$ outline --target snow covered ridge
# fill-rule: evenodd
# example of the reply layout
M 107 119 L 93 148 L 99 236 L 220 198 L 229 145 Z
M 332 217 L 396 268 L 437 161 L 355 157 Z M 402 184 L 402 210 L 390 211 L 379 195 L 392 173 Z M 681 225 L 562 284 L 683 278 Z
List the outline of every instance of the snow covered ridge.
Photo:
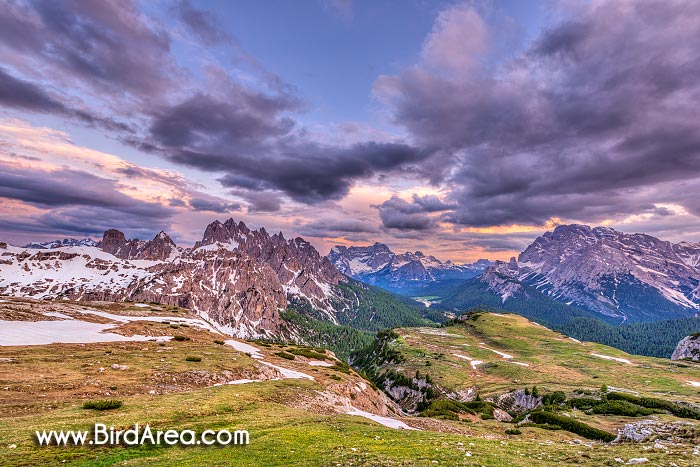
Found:
M 281 233 L 270 236 L 263 228 L 254 231 L 231 219 L 223 223 L 217 221 L 207 226 L 202 240 L 189 249 L 179 247 L 162 231 L 149 241 L 127 240 L 122 232 L 115 230 L 106 231 L 99 245 L 62 246 L 55 248 L 22 248 L 0 243 L 0 294 L 44 299 L 155 302 L 192 309 L 235 337 L 257 338 L 288 333 L 285 322 L 279 314 L 291 299 L 305 301 L 325 315 L 330 322 L 337 322 L 337 307 L 344 303 L 334 286 L 347 280 L 326 258 L 321 256 L 311 244 L 300 238 L 286 240 Z
M 507 262 L 498 261 L 482 275 L 481 279 L 505 301 L 532 287 L 554 299 L 596 313 L 625 320 L 651 320 L 693 316 L 700 308 L 700 243 L 670 243 L 645 234 L 627 234 L 610 228 L 579 225 L 564 225 L 539 237 L 518 256 Z

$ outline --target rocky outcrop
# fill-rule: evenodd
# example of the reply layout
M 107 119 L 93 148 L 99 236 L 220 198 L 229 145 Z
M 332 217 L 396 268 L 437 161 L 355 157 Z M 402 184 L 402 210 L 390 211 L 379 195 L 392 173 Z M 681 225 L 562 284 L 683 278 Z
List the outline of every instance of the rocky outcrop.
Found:
M 626 424 L 619 430 L 615 442 L 647 442 L 659 439 L 671 443 L 684 443 L 691 442 L 695 443 L 700 441 L 700 430 L 694 424 L 685 422 L 664 422 L 652 420 L 642 420 L 642 421 Z
M 493 403 L 499 408 L 511 414 L 522 414 L 530 411 L 541 405 L 542 405 L 542 398 L 527 394 L 524 390 L 518 389 L 508 393 L 502 394 L 493 398 Z
M 682 360 L 687 359 L 695 361 L 700 361 L 700 334 L 692 335 L 686 337 L 679 342 L 671 357 L 672 360 Z

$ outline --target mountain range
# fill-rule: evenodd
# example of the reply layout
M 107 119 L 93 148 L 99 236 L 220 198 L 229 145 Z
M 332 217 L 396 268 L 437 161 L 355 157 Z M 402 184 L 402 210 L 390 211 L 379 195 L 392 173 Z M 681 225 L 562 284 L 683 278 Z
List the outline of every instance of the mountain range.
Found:
M 481 308 L 511 311 L 553 326 L 566 324 L 578 318 L 597 319 L 614 325 L 694 317 L 700 307 L 700 243 L 670 243 L 645 234 L 627 234 L 610 228 L 563 224 L 535 239 L 518 257 L 507 261 L 480 260 L 469 265 L 443 261 L 419 251 L 396 254 L 386 245 L 378 243 L 368 246 L 335 246 L 325 258 L 310 243 L 301 238 L 285 239 L 281 232 L 271 235 L 263 228 L 251 230 L 243 222 L 225 221 L 208 224 L 201 239 L 189 248 L 179 246 L 163 231 L 150 240 L 127 239 L 120 230 L 107 230 L 99 243 L 89 239 L 29 244 L 23 248 L 0 243 L 0 293 L 33 298 L 120 301 L 150 301 L 190 308 L 232 335 L 251 338 L 302 337 L 304 333 L 290 324 L 290 312 L 304 317 L 292 319 L 295 323 L 326 322 L 331 325 L 346 325 L 365 330 L 376 330 L 392 326 L 425 323 L 428 316 L 437 321 L 444 320 L 445 313 Z M 423 301 L 429 309 L 407 297 Z
M 387 290 L 407 295 L 420 295 L 422 290 L 437 283 L 458 282 L 477 276 L 494 263 L 485 259 L 481 259 L 471 264 L 456 264 L 451 261 L 442 262 L 433 256 L 426 256 L 422 251 L 408 252 L 399 255 L 391 251 L 387 245 L 380 243 L 365 247 L 355 246 L 336 246 L 332 248 L 328 256 L 329 260 L 344 274 L 363 282 L 381 287 Z
M 481 307 L 511 311 L 552 324 L 563 323 L 578 317 L 597 318 L 612 324 L 693 317 L 700 307 L 700 243 L 673 243 L 643 234 L 628 234 L 609 228 L 574 224 L 559 226 L 537 238 L 516 258 L 492 263 L 485 259 L 469 265 L 455 265 L 449 261 L 441 262 L 420 252 L 396 255 L 385 245 L 378 243 L 368 247 L 334 247 L 329 257 L 339 270 L 357 279 L 389 290 L 418 298 L 429 296 L 431 307 L 452 311 Z
M 584 310 L 610 322 L 643 321 L 688 317 L 695 315 L 700 307 L 700 243 L 673 243 L 643 234 L 628 234 L 604 227 L 593 228 L 583 225 L 563 225 L 539 237 L 517 257 L 507 262 L 497 262 L 478 279 L 491 291 L 499 295 L 503 302 L 537 291 L 559 302 Z
M 270 236 L 265 229 L 251 230 L 243 223 L 230 219 L 224 223 L 217 221 L 207 226 L 202 239 L 191 248 L 179 248 L 164 231 L 149 241 L 126 239 L 123 233 L 113 229 L 106 231 L 98 245 L 68 245 L 50 249 L 17 247 L 0 242 L 0 293 L 31 298 L 106 301 L 135 301 L 156 302 L 191 309 L 230 335 L 248 338 L 295 338 L 300 332 L 281 316 L 288 311 L 300 312 L 311 319 L 337 324 L 363 323 L 370 330 L 401 324 L 427 324 L 421 316 L 423 307 L 417 303 L 360 283 L 342 274 L 308 242 L 300 238 L 285 239 L 281 232 Z

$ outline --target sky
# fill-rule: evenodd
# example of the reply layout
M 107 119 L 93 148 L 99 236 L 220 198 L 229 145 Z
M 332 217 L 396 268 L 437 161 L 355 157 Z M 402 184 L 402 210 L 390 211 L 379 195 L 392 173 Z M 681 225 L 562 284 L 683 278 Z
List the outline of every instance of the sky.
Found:
M 397 252 L 421 250 L 444 260 L 506 259 L 524 249 L 535 237 L 559 224 L 582 223 L 650 234 L 669 241 L 700 242 L 700 2 L 692 0 L 429 1 L 425 0 L 174 1 L 0 0 L 0 239 L 14 244 L 68 237 L 100 237 L 104 230 L 117 227 L 132 238 L 151 238 L 162 229 L 185 247 L 196 242 L 209 222 L 234 218 L 254 227 L 308 239 L 324 254 L 334 245 L 385 243 Z

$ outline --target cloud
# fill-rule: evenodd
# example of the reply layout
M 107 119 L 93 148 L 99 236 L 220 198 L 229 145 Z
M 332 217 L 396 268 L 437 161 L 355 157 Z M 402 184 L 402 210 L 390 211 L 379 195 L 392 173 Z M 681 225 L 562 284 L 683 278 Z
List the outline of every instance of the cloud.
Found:
M 40 208 L 40 214 L 31 217 L 19 216 L 21 225 L 16 225 L 26 232 L 43 232 L 49 230 L 95 235 L 101 233 L 105 228 L 116 227 L 132 232 L 144 232 L 151 234 L 169 224 L 169 218 L 175 213 L 174 209 L 156 203 L 135 199 L 120 192 L 114 180 L 110 180 L 81 171 L 66 169 L 47 171 L 35 168 L 29 169 L 16 168 L 5 164 L 0 164 L 0 198 L 15 200 Z M 3 221 L 2 231 L 12 230 L 13 223 Z
M 65 113 L 67 110 L 63 104 L 49 96 L 41 89 L 32 83 L 17 78 L 9 74 L 0 66 L 0 101 L 3 105 L 18 108 L 23 110 L 42 111 L 53 113 Z
M 140 13 L 130 1 L 116 2 L 86 2 L 72 1 L 62 2 L 39 1 L 29 4 L 10 4 L 0 12 L 0 24 L 6 25 L 11 23 L 15 25 L 0 32 L 0 39 L 7 47 L 39 59 L 44 66 L 52 66 L 76 79 L 108 89 L 131 93 L 142 96 L 162 90 L 162 84 L 170 79 L 168 73 L 172 71 L 169 60 L 170 40 L 164 32 L 148 27 Z M 18 33 L 20 40 L 13 35 Z
M 474 8 L 465 4 L 455 4 L 441 11 L 435 21 L 433 29 L 424 42 L 421 54 L 421 66 L 431 69 L 440 73 L 446 73 L 450 75 L 460 75 L 473 72 L 475 68 L 479 66 L 479 58 L 485 53 L 489 43 L 488 38 L 488 29 L 486 23 Z
M 302 225 L 299 230 L 301 235 L 312 237 L 326 238 L 327 237 L 342 237 L 355 234 L 379 234 L 380 230 L 373 222 L 367 219 L 329 219 L 323 219 Z
M 367 139 L 350 145 L 321 141 L 300 124 L 297 115 L 305 108 L 294 89 L 266 71 L 220 28 L 212 14 L 195 8 L 187 1 L 178 2 L 173 9 L 188 31 L 204 42 L 226 44 L 257 81 L 253 83 L 207 58 L 199 68 L 181 68 L 171 51 L 177 37 L 168 32 L 155 17 L 146 17 L 132 2 L 88 4 L 68 1 L 15 5 L 0 11 L 0 24 L 22 24 L 26 42 L 0 31 L 0 51 L 13 52 L 13 75 L 0 76 L 0 81 L 12 78 L 13 94 L 2 98 L 13 99 L 15 106 L 42 113 L 60 113 L 110 130 L 118 140 L 181 165 L 216 174 L 224 187 L 256 191 L 277 191 L 298 202 L 309 204 L 343 198 L 356 181 L 401 170 L 426 158 L 430 152 L 398 141 L 382 142 Z M 269 200 L 252 204 L 253 209 L 276 210 L 278 201 Z M 46 93 L 38 83 L 63 92 L 59 100 Z M 340 2 L 335 5 L 345 10 L 352 5 Z M 111 120 L 113 115 L 123 118 L 126 123 Z
M 700 57 L 694 44 L 700 22 L 700 4 L 691 1 L 659 2 L 588 2 L 561 10 L 558 22 L 550 23 L 529 46 L 498 67 L 488 67 L 478 57 L 490 47 L 480 39 L 476 44 L 452 39 L 470 28 L 452 28 L 454 24 L 479 23 L 468 6 L 450 7 L 441 13 L 423 48 L 420 62 L 396 76 L 381 76 L 375 84 L 374 93 L 390 107 L 395 122 L 405 128 L 420 146 L 434 148 L 440 162 L 420 166 L 425 177 L 452 189 L 446 200 L 457 207 L 445 214 L 444 220 L 470 226 L 519 224 L 541 225 L 554 216 L 591 222 L 654 210 L 654 201 L 669 197 L 659 187 L 665 183 L 700 179 L 700 109 L 692 103 L 700 96 Z M 693 202 L 674 189 L 675 199 L 689 207 Z M 473 25 L 477 38 L 488 38 L 490 34 Z M 417 217 L 416 226 L 428 225 L 425 217 Z M 390 222 L 401 226 L 394 208 Z M 449 69 L 450 73 L 437 73 L 438 68 Z
M 281 201 L 279 193 L 269 192 L 261 192 L 251 191 L 246 193 L 242 193 L 242 196 L 249 202 L 248 211 L 249 213 L 258 212 L 278 212 L 281 208 Z
M 209 211 L 223 214 L 235 211 L 239 211 L 242 206 L 238 203 L 229 203 L 214 199 L 198 198 L 194 198 L 189 201 L 190 208 L 196 211 Z
M 189 1 L 185 0 L 180 0 L 176 5 L 174 9 L 178 17 L 188 30 L 206 44 L 213 45 L 233 42 L 232 37 L 222 30 L 217 20 L 215 15 L 210 12 L 197 9 L 193 7 Z
M 43 207 L 54 207 L 70 205 L 85 206 L 99 206 L 130 214 L 148 217 L 168 217 L 172 212 L 168 208 L 156 203 L 144 202 L 130 197 L 120 192 L 114 181 L 93 175 L 86 172 L 68 169 L 48 171 L 33 169 L 19 169 L 3 164 L 0 174 L 0 197 L 18 200 Z
M 378 205 L 371 206 L 378 209 L 381 221 L 386 228 L 402 230 L 425 230 L 434 227 L 437 219 L 436 217 L 428 214 L 443 212 L 451 210 L 456 208 L 456 205 L 448 204 L 444 202 L 435 195 L 429 195 L 421 196 L 414 194 L 411 201 L 407 201 L 395 195 Z

